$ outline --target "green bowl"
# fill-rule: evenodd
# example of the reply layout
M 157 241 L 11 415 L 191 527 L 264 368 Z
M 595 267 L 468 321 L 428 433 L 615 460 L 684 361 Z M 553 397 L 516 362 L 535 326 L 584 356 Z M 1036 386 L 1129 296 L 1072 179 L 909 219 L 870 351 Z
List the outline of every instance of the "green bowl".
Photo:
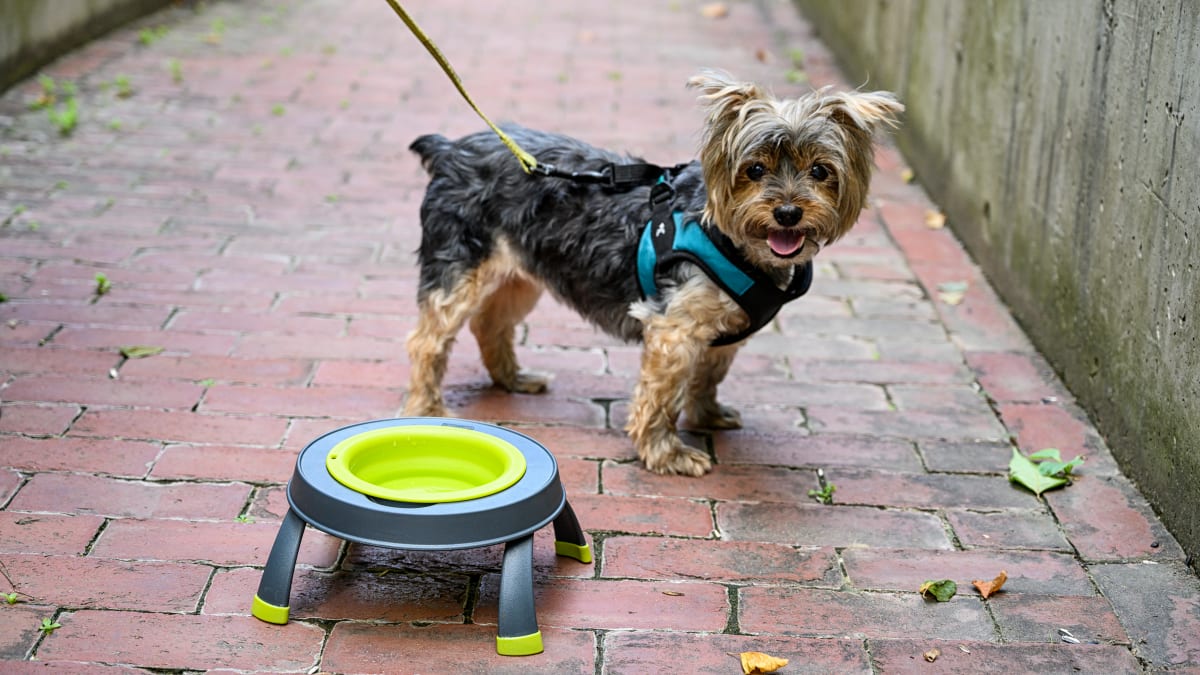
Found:
M 327 470 L 338 482 L 356 492 L 388 501 L 424 504 L 467 501 L 498 493 L 517 483 L 526 472 L 526 459 L 513 444 L 487 433 L 452 426 L 408 425 L 382 428 L 355 434 L 336 444 L 326 457 Z

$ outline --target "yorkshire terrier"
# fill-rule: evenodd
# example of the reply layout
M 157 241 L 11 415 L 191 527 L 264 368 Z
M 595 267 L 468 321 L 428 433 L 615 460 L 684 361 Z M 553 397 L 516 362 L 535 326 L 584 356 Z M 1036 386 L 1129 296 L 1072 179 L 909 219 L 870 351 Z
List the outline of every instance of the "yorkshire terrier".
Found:
M 440 135 L 421 136 L 411 146 L 431 178 L 421 207 L 422 237 L 419 252 L 418 325 L 406 342 L 412 368 L 405 415 L 446 416 L 441 387 L 455 336 L 468 320 L 493 383 L 511 392 L 543 393 L 550 378 L 519 368 L 514 349 L 514 331 L 545 289 L 599 328 L 628 342 L 644 342 L 641 366 L 626 425 L 641 461 L 651 472 L 700 476 L 712 468 L 709 454 L 685 444 L 675 433 L 681 411 L 696 428 L 740 429 L 740 413 L 717 402 L 717 390 L 744 338 L 771 318 L 779 305 L 808 289 L 815 254 L 850 231 L 865 205 L 873 164 L 875 131 L 894 124 L 903 107 L 890 92 L 834 92 L 827 88 L 790 100 L 775 99 L 755 84 L 736 82 L 725 74 L 705 72 L 689 80 L 707 113 L 697 161 L 681 167 L 671 182 L 673 216 L 652 224 L 651 185 L 624 190 L 552 177 L 529 175 L 490 130 L 452 141 Z M 540 162 L 587 172 L 639 161 L 560 135 L 510 127 L 510 136 Z M 667 264 L 657 264 L 648 229 L 658 234 L 673 223 L 677 239 L 704 240 Z M 778 300 L 759 317 L 739 297 L 747 283 Z M 706 271 L 700 259 L 712 248 L 724 255 Z M 649 254 L 650 262 L 639 264 L 639 249 Z

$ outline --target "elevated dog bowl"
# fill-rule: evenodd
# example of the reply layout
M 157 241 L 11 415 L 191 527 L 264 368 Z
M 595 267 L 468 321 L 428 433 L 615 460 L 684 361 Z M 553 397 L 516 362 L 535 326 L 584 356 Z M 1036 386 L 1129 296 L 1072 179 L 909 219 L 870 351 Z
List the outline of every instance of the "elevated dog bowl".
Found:
M 275 540 L 251 610 L 255 617 L 279 625 L 288 621 L 291 581 L 305 524 L 340 538 L 362 544 L 408 550 L 451 550 L 505 543 L 501 575 L 497 651 L 505 655 L 528 655 L 543 651 L 532 598 L 532 533 L 553 521 L 557 553 L 590 563 L 592 554 L 563 490 L 553 456 L 537 442 L 509 429 L 473 421 L 436 418 L 398 418 L 354 424 L 321 436 L 301 451 L 287 493 L 290 507 Z

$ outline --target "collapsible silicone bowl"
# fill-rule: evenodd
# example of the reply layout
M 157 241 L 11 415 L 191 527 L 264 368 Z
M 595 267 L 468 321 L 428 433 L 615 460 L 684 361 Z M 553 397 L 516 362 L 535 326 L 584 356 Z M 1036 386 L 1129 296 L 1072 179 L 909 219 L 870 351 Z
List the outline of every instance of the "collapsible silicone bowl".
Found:
M 553 455 L 534 440 L 510 429 L 468 420 L 433 418 L 397 418 L 354 424 L 323 435 L 301 451 L 287 493 L 290 508 L 279 530 L 252 606 L 253 615 L 265 621 L 283 624 L 288 620 L 291 579 L 305 525 L 352 542 L 398 549 L 447 550 L 506 544 L 501 574 L 497 651 L 506 655 L 527 655 L 543 651 L 533 603 L 532 574 L 532 533 L 553 521 L 557 553 L 590 563 L 592 554 L 563 490 Z

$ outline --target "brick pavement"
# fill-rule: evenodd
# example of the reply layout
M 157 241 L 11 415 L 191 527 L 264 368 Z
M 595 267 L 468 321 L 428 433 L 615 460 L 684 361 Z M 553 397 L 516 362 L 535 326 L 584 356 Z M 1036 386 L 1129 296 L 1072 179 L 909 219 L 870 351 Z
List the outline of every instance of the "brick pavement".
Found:
M 407 374 L 402 341 L 414 322 L 414 256 L 422 174 L 405 147 L 420 132 L 467 133 L 481 126 L 382 1 L 299 0 L 264 3 L 215 2 L 165 11 L 83 47 L 43 71 L 78 86 L 80 121 L 72 136 L 61 138 L 44 113 L 27 109 L 39 86 L 28 81 L 0 97 L 0 378 L 0 558 L 22 601 L 0 609 L 0 668 L 6 672 L 193 672 L 737 672 L 737 651 L 764 650 L 793 660 L 783 672 L 1132 672 L 1173 668 L 1200 673 L 1200 588 L 1180 549 L 1111 458 L 1108 448 L 949 232 L 925 226 L 929 201 L 900 177 L 905 163 L 891 147 L 880 152 L 872 206 L 851 235 L 821 256 L 815 288 L 744 349 L 722 396 L 745 412 L 746 430 L 691 437 L 713 451 L 717 468 L 703 479 L 652 476 L 637 466 L 620 428 L 638 359 L 637 348 L 614 343 L 547 299 L 530 318 L 519 349 L 524 362 L 557 373 L 552 391 L 541 398 L 501 394 L 490 388 L 468 339 L 451 360 L 449 400 L 462 415 L 518 426 L 551 448 L 598 559 L 592 566 L 554 558 L 545 535 L 537 539 L 535 588 L 546 653 L 521 659 L 495 656 L 497 549 L 422 554 L 350 546 L 310 530 L 300 554 L 290 625 L 270 626 L 249 616 L 250 598 L 286 504 L 283 490 L 296 454 L 312 437 L 348 422 L 397 414 Z M 450 0 L 411 6 L 493 116 L 568 133 L 669 164 L 692 155 L 700 116 L 682 82 L 700 66 L 719 66 L 787 94 L 842 81 L 824 48 L 786 1 L 732 2 L 726 18 L 705 18 L 696 2 L 489 3 Z M 1012 442 L 1027 452 L 1051 446 L 1088 457 L 1077 484 L 1035 500 L 1004 476 Z M 915 592 L 922 580 L 957 579 L 961 592 L 948 604 L 925 603 Z M 1011 575 L 1004 592 L 984 601 L 968 585 L 1004 569 Z M 819 467 L 838 488 L 832 506 L 810 500 Z M 969 283 L 960 305 L 941 300 L 938 285 L 952 280 Z M 133 344 L 163 347 L 157 356 L 125 360 L 117 350 Z M 95 274 L 107 274 L 112 290 L 97 296 Z M 36 628 L 45 617 L 62 625 L 48 635 Z M 1062 644 L 1059 628 L 1070 630 L 1083 644 Z

